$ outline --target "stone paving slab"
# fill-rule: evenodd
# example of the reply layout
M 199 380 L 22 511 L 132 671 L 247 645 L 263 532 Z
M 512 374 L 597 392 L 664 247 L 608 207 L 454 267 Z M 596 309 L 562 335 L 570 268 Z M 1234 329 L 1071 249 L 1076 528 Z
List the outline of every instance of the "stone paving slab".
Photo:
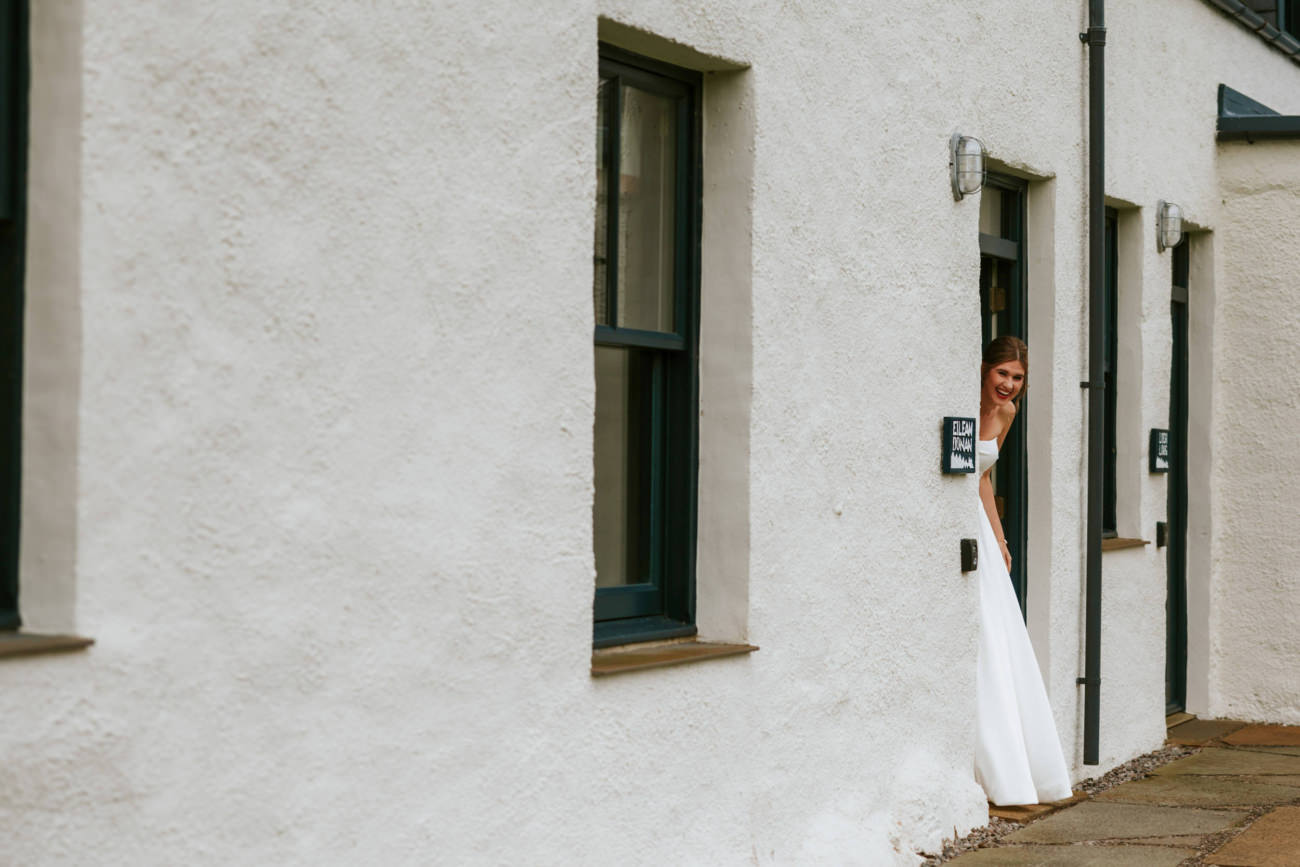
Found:
M 1193 718 L 1169 729 L 1169 743 L 1205 747 L 1198 752 L 1157 768 L 1147 777 L 1115 786 L 1078 803 L 990 809 L 990 814 L 1026 824 L 985 848 L 966 853 L 948 863 L 967 866 L 1019 867 L 1023 865 L 1174 867 L 1188 858 L 1218 867 L 1300 867 L 1300 726 L 1261 725 L 1231 720 L 1198 720 Z M 1202 845 L 1219 845 L 1213 856 L 1197 855 Z M 1153 763 L 1125 768 L 1128 777 Z M 1248 819 L 1271 809 L 1248 826 Z
M 1096 846 L 1086 845 L 1066 845 L 1056 846 L 1032 845 L 982 849 L 967 853 L 947 863 L 956 867 L 1072 867 L 1175 867 L 1183 860 L 1195 854 L 1195 849 L 1171 848 L 1141 845 Z
M 1300 863 L 1300 807 L 1281 807 L 1256 820 L 1245 832 L 1226 843 L 1207 858 L 1205 863 L 1235 867 L 1294 867 Z
M 1297 782 L 1297 777 L 1287 776 L 1239 778 L 1189 774 L 1180 776 L 1156 776 L 1127 783 L 1096 795 L 1095 800 L 1099 802 L 1116 802 L 1184 807 L 1229 807 L 1268 806 L 1300 800 L 1300 785 L 1278 785 L 1277 782 Z
M 1198 753 L 1175 761 L 1156 769 L 1154 773 L 1159 776 L 1186 775 L 1300 775 L 1300 757 L 1281 754 L 1259 752 L 1254 750 L 1216 749 L 1206 749 Z
M 1202 745 L 1248 726 L 1247 722 L 1231 720 L 1207 720 L 1194 719 L 1169 729 L 1168 738 L 1169 743 L 1192 746 Z
M 1238 779 L 1246 781 L 1277 786 L 1291 787 L 1300 789 L 1300 775 L 1259 775 L 1253 776 L 1232 777 L 1228 779 Z
M 1067 843 L 1115 839 L 1133 840 L 1146 837 L 1201 836 L 1227 829 L 1248 815 L 1242 812 L 1156 806 L 1141 804 L 1107 803 L 1088 801 L 1047 817 L 1009 835 L 1003 839 L 1013 843 Z
M 1253 746 L 1241 746 L 1227 747 L 1226 749 L 1282 755 L 1300 756 L 1300 746 L 1279 746 L 1263 745 Z
M 1179 836 L 1158 837 L 1140 838 L 1140 842 L 1145 845 L 1152 846 L 1198 847 L 1203 841 L 1205 836 L 1189 835 L 1177 835 Z
M 1224 743 L 1235 745 L 1300 746 L 1300 726 L 1264 725 L 1250 725 L 1235 732 L 1223 738 Z

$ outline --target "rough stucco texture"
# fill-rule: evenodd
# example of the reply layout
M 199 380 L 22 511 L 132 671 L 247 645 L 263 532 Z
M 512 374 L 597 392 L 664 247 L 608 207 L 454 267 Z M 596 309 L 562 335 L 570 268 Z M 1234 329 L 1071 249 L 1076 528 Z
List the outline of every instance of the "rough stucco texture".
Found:
M 1055 185 L 1055 235 L 1036 250 L 1056 292 L 1033 372 L 1053 385 L 1026 424 L 1042 444 L 1053 538 L 1038 540 L 1047 684 L 1076 777 L 1092 772 L 1079 764 L 1082 535 L 1084 107 L 1079 3 L 699 4 L 679 0 L 274 5 L 235 0 L 203 10 L 119 2 L 87 4 L 83 28 L 81 299 L 83 324 L 76 511 L 77 628 L 98 640 L 90 653 L 0 665 L 5 857 L 27 863 L 348 863 L 905 864 L 988 816 L 971 772 L 976 588 L 959 570 L 958 539 L 976 535 L 976 480 L 938 475 L 940 418 L 977 413 L 979 202 L 952 202 L 945 150 L 953 128 L 981 136 L 1004 166 Z M 595 681 L 588 675 L 593 574 L 591 276 L 598 15 L 749 67 L 753 127 L 752 284 L 748 612 L 751 656 Z M 1145 93 L 1115 100 L 1113 195 L 1147 206 L 1173 189 L 1205 225 L 1218 218 L 1212 87 L 1230 70 L 1252 95 L 1286 109 L 1286 63 L 1201 5 L 1156 0 L 1114 15 L 1111 64 L 1132 82 L 1177 81 L 1168 105 Z M 1102 735 L 1104 762 L 1120 761 L 1159 743 L 1163 560 L 1147 551 L 1127 554 L 1126 592 L 1108 602 L 1107 702 L 1150 710 L 1113 712 Z M 1143 34 L 1158 28 L 1207 51 L 1150 50 Z M 1161 490 L 1149 483 L 1134 510 L 1149 525 Z M 1168 282 L 1167 260 L 1150 257 L 1142 279 Z M 1259 68 L 1245 69 L 1232 52 L 1258 52 Z M 1156 400 L 1137 427 L 1159 426 Z
M 1214 477 L 1220 500 L 1215 528 L 1216 552 L 1212 595 L 1216 642 L 1211 684 L 1212 709 L 1217 715 L 1300 724 L 1300 587 L 1297 492 L 1294 456 L 1300 419 L 1300 392 L 1295 371 L 1300 370 L 1300 320 L 1295 303 L 1300 270 L 1295 253 L 1300 243 L 1300 142 L 1224 145 L 1220 151 L 1225 219 L 1220 235 L 1225 277 L 1219 295 L 1219 333 L 1216 357 L 1217 444 Z

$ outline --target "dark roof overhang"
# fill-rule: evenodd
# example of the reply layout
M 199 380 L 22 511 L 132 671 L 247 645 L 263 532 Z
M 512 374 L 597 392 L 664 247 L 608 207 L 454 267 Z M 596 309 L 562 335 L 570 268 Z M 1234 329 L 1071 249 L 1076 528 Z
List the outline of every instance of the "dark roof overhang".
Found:
M 1244 140 L 1251 141 L 1277 139 L 1300 139 L 1300 116 L 1281 114 L 1220 83 L 1218 95 L 1218 115 L 1217 140 L 1222 141 Z

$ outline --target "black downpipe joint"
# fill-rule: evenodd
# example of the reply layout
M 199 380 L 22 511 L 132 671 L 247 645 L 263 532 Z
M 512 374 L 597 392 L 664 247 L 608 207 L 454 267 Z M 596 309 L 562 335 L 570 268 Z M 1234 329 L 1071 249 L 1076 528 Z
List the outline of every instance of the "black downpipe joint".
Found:
M 1085 675 L 1078 680 L 1084 687 L 1084 765 L 1099 764 L 1100 663 L 1102 586 L 1101 565 L 1104 441 L 1104 360 L 1103 331 L 1105 258 L 1104 123 L 1105 47 L 1104 0 L 1089 0 L 1089 24 L 1087 33 L 1082 35 L 1089 49 L 1089 180 L 1088 201 L 1089 283 L 1088 382 L 1083 384 L 1088 390 L 1086 558 Z

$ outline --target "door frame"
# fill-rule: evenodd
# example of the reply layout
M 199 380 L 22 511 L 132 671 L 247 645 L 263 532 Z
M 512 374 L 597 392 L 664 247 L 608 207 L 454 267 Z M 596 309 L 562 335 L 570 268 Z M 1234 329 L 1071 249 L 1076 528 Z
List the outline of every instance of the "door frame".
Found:
M 1000 236 L 979 234 L 981 262 L 987 258 L 1011 263 L 1004 308 L 996 313 L 991 310 L 989 288 L 982 276 L 980 283 L 981 347 L 987 346 L 992 337 L 992 318 L 999 315 L 999 335 L 1009 334 L 1028 340 L 1027 283 L 1028 258 L 1026 240 L 1028 181 L 1009 175 L 988 173 L 981 195 L 1002 195 Z M 1028 441 L 1027 432 L 1026 394 L 1018 414 L 1020 424 L 1013 425 L 1001 448 L 998 462 L 994 469 L 996 488 L 1007 504 L 1003 518 L 1003 529 L 1012 557 L 1011 580 L 1024 618 L 1027 610 Z
M 1188 239 L 1184 240 L 1174 249 L 1171 286 L 1171 350 L 1169 422 L 1170 438 L 1170 466 L 1167 480 L 1166 625 L 1166 713 L 1185 710 L 1187 694 L 1187 609 L 1188 407 L 1190 395 L 1189 368 L 1189 284 L 1190 259 Z

